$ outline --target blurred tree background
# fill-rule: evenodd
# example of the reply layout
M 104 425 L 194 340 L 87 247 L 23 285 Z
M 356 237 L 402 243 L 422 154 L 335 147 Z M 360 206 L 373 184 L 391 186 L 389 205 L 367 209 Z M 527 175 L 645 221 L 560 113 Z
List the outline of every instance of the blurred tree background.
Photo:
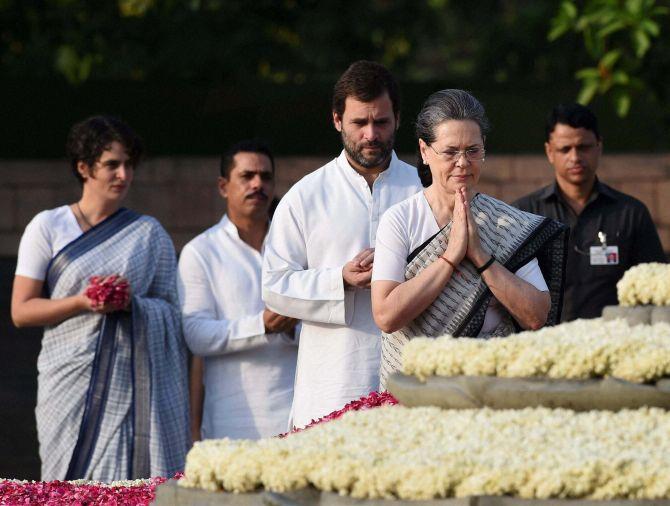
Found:
M 646 64 L 645 57 L 661 34 L 661 24 L 658 20 L 670 14 L 670 7 L 654 0 L 588 0 L 580 5 L 573 0 L 565 0 L 561 3 L 558 14 L 553 18 L 549 39 L 554 41 L 568 32 L 583 34 L 584 49 L 595 65 L 581 69 L 575 75 L 583 83 L 578 98 L 580 103 L 589 104 L 596 94 L 610 96 L 620 118 L 628 115 L 635 96 L 644 93 L 651 93 L 662 101 L 667 98 L 667 86 L 656 73 L 656 68 L 667 68 L 667 58 L 664 65 L 657 60 L 652 67 Z M 670 56 L 666 50 L 665 57 Z
M 608 151 L 661 151 L 670 148 L 670 34 L 664 3 L 651 0 L 594 0 L 558 2 L 554 0 L 372 0 L 368 1 L 260 0 L 253 2 L 227 0 L 123 0 L 100 2 L 77 0 L 0 0 L 1 41 L 0 62 L 2 103 L 0 157 L 61 157 L 65 135 L 72 122 L 101 111 L 125 117 L 145 138 L 151 154 L 217 155 L 226 145 L 242 137 L 259 136 L 269 140 L 279 154 L 333 154 L 340 148 L 339 139 L 330 124 L 330 96 L 333 83 L 350 62 L 360 59 L 378 60 L 388 66 L 400 80 L 403 94 L 403 121 L 398 140 L 399 151 L 415 150 L 411 123 L 425 97 L 435 90 L 447 87 L 467 88 L 483 101 L 494 125 L 489 145 L 493 152 L 540 152 L 545 114 L 556 102 L 576 100 L 591 101 L 602 122 Z M 621 26 L 615 23 L 627 13 L 631 14 Z

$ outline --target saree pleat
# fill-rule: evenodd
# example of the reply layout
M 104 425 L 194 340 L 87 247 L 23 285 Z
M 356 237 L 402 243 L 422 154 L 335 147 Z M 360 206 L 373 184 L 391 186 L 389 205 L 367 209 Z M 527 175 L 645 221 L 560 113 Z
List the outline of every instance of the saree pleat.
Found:
M 80 428 L 78 437 L 73 454 L 80 456 L 79 458 L 71 459 L 65 479 L 74 479 L 78 476 L 83 476 L 91 461 L 103 417 L 103 411 L 107 403 L 110 383 L 116 356 L 117 344 L 116 334 L 119 316 L 116 312 L 103 317 L 102 323 L 93 364 L 91 382 L 85 403 L 83 418 Z

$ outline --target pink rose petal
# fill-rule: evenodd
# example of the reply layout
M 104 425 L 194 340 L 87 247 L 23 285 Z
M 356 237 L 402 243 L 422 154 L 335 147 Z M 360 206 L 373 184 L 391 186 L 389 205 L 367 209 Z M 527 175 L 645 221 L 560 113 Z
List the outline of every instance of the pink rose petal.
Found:
M 375 408 L 382 406 L 396 405 L 398 402 L 393 395 L 386 391 L 382 392 L 373 391 L 357 400 L 352 401 L 348 403 L 341 409 L 335 411 L 316 420 L 312 420 L 310 424 L 301 429 L 294 428 L 289 433 L 281 434 L 277 437 L 283 438 L 290 434 L 296 433 L 322 423 L 339 418 L 348 411 L 356 411 Z
M 32 505 L 59 506 L 63 504 L 68 504 L 77 506 L 94 505 L 126 506 L 149 505 L 155 498 L 155 487 L 167 480 L 167 478 L 157 477 L 135 486 L 108 486 L 100 484 L 93 484 L 77 485 L 73 483 L 61 481 L 41 482 L 27 482 L 8 480 L 0 480 L 0 505 L 14 505 L 21 504 Z M 180 479 L 184 473 L 177 473 L 173 479 Z

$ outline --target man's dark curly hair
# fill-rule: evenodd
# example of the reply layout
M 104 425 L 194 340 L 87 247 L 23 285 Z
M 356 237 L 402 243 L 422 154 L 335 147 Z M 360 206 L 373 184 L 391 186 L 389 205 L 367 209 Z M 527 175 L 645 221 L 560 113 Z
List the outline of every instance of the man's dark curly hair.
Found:
M 361 60 L 351 64 L 338 80 L 334 87 L 332 102 L 332 110 L 340 117 L 344 114 L 346 98 L 350 96 L 361 102 L 370 102 L 380 97 L 386 92 L 391 100 L 394 114 L 398 119 L 400 112 L 400 93 L 396 80 L 387 68 L 376 62 Z
M 82 185 L 84 180 L 77 170 L 77 165 L 81 160 L 92 169 L 104 151 L 108 149 L 115 140 L 124 146 L 131 165 L 136 168 L 143 154 L 143 144 L 140 138 L 127 124 L 112 116 L 99 115 L 90 117 L 74 125 L 69 132 L 66 145 L 66 151 L 73 173 Z

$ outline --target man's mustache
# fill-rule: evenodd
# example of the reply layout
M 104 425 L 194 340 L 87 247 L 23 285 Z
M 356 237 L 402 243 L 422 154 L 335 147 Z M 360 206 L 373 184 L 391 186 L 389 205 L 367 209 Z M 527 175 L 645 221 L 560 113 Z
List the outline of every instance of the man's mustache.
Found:
M 245 199 L 256 197 L 259 197 L 266 200 L 269 198 L 266 193 L 262 190 L 258 190 L 245 196 Z
M 374 142 L 369 142 L 362 145 L 361 147 L 364 148 L 381 148 L 384 146 L 383 143 L 382 143 L 378 141 L 372 141 Z

